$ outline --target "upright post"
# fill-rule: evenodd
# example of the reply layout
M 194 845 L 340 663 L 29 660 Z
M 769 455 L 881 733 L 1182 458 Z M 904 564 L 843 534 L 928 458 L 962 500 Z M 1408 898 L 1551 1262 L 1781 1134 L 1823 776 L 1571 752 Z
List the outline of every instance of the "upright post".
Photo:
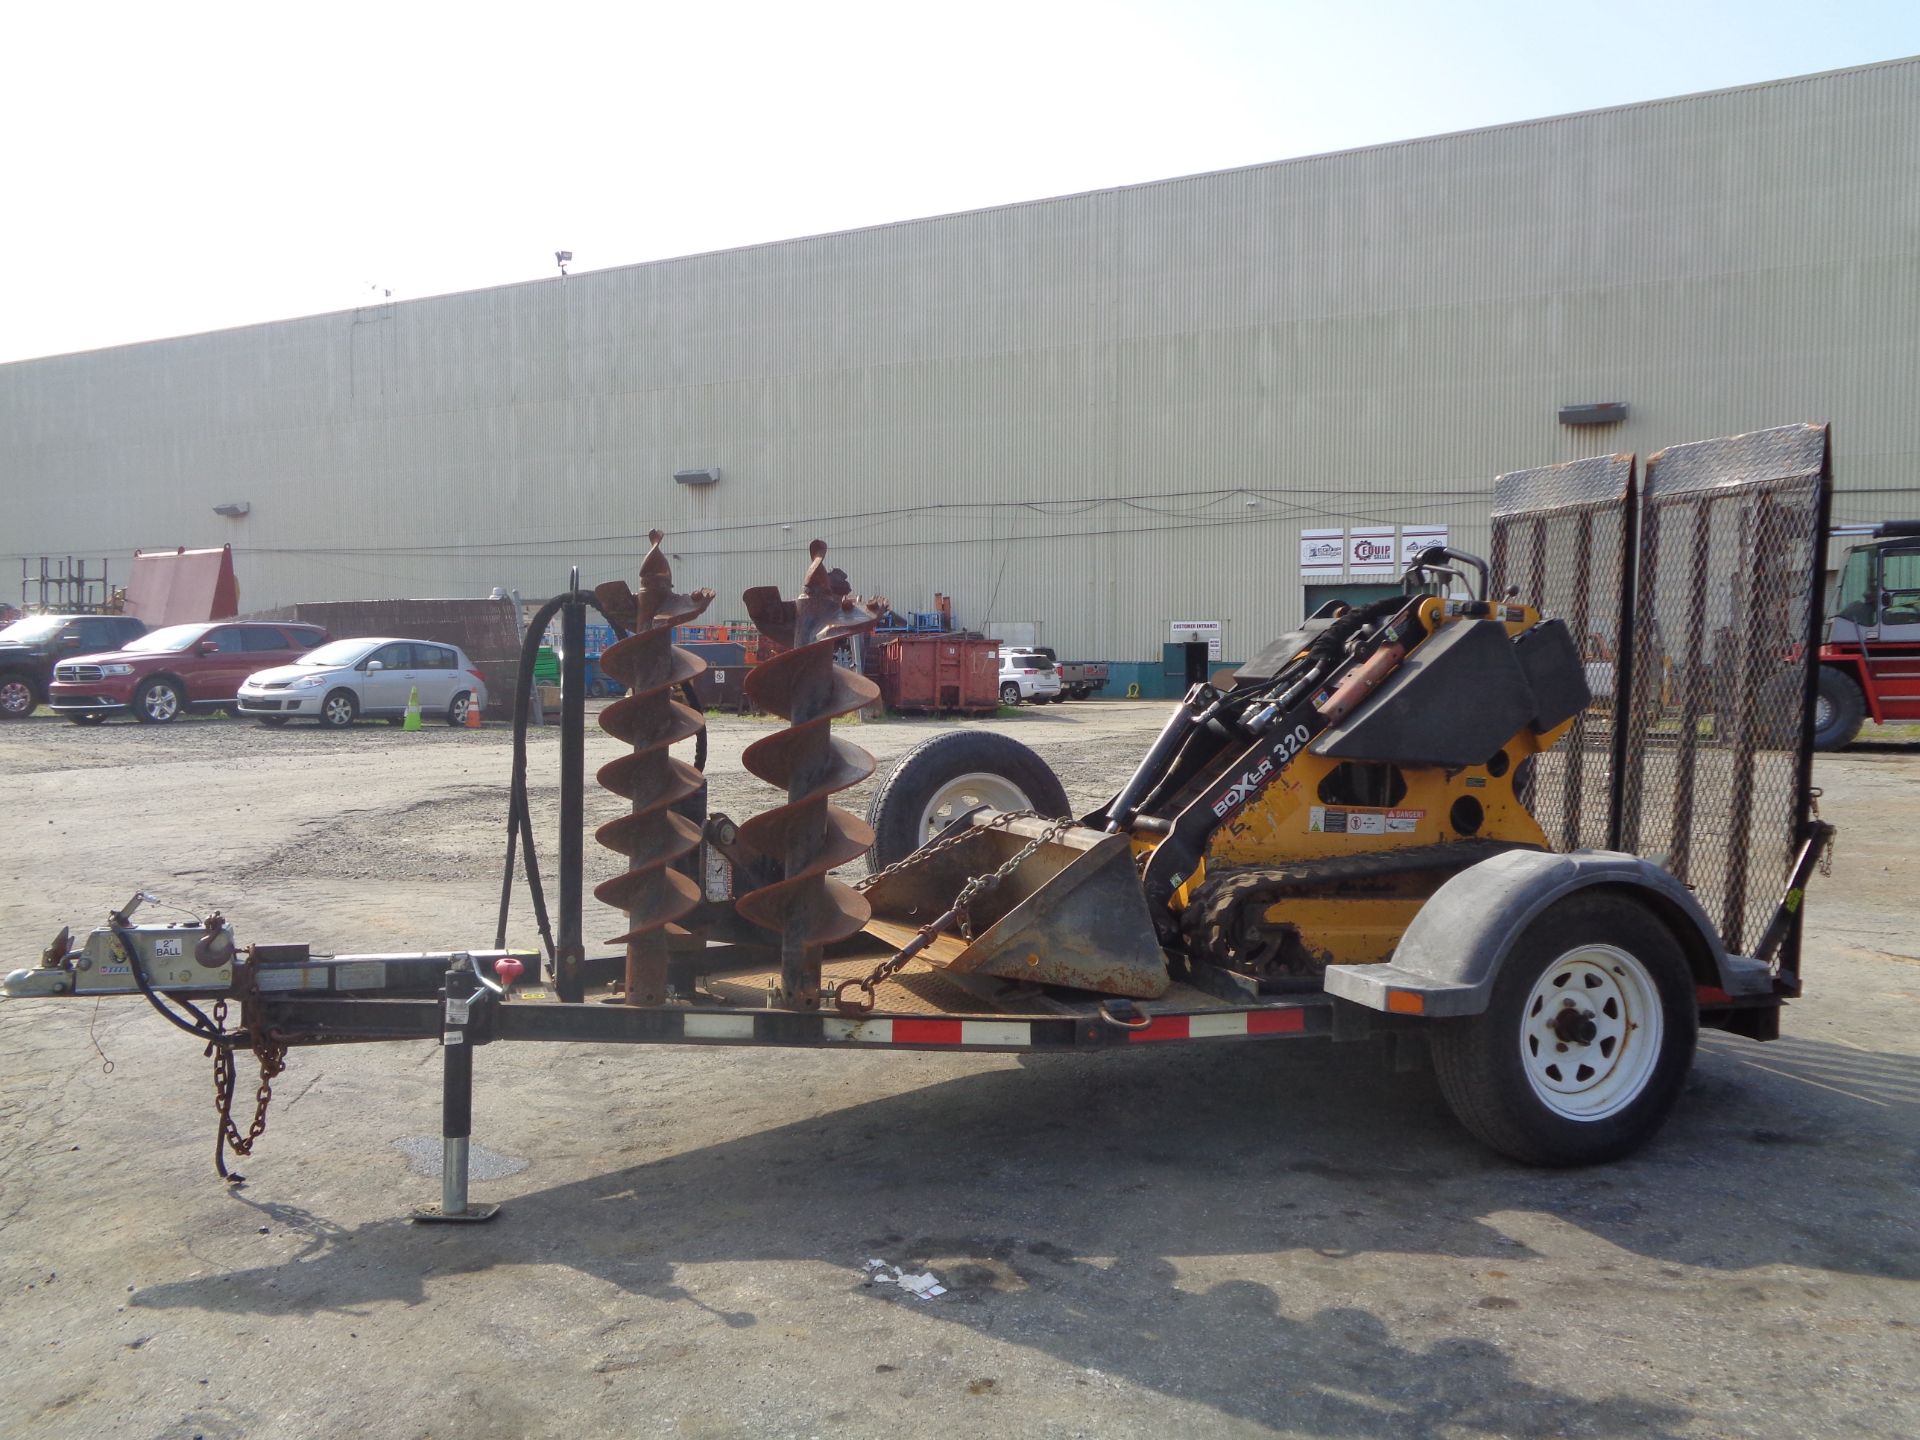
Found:
M 560 759 L 559 914 L 556 989 L 561 1001 L 576 1003 L 584 999 L 584 952 L 582 934 L 583 851 L 584 847 L 585 601 L 579 591 L 577 569 L 572 572 L 569 596 L 562 610 L 562 698 Z

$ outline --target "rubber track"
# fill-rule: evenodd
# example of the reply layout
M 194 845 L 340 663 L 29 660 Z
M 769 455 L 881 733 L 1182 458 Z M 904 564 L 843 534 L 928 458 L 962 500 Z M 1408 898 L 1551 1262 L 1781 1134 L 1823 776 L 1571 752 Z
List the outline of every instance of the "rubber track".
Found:
M 1182 915 L 1182 932 L 1187 951 L 1192 957 L 1230 968 L 1239 968 L 1241 938 L 1262 931 L 1261 912 L 1288 895 L 1326 896 L 1332 886 L 1353 881 L 1374 880 L 1438 869 L 1455 873 L 1509 850 L 1533 848 L 1508 842 L 1484 840 L 1447 843 L 1296 862 L 1276 867 L 1241 866 L 1209 868 L 1207 880 Z M 1274 927 L 1270 937 L 1277 942 L 1281 927 Z

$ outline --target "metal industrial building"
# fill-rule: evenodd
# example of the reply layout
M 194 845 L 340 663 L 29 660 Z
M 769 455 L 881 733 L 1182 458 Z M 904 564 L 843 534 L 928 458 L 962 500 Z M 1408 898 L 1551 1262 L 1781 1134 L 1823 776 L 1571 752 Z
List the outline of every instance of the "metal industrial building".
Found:
M 1502 470 L 1803 420 L 1833 420 L 1842 519 L 1920 511 L 1920 60 L 1912 59 L 1716 93 L 0 367 L 0 441 L 9 555 L 127 556 L 135 546 L 234 544 L 248 607 L 317 599 L 560 589 L 577 561 L 587 582 L 633 574 L 649 526 L 667 529 L 680 583 L 720 591 L 711 618 L 738 618 L 745 586 L 799 581 L 807 539 L 825 537 L 856 588 L 920 610 L 945 591 L 964 626 L 1033 622 L 1042 641 L 1080 657 L 1148 661 L 1179 622 L 1218 622 L 1226 656 L 1245 655 L 1302 614 L 1306 584 L 1378 578 L 1340 570 L 1357 531 L 1437 524 L 1470 549 L 1484 545 L 1490 479 Z M 1561 406 L 1624 401 L 1623 424 L 1567 426 Z M 1303 577 L 1301 532 L 1326 531 L 1334 573 Z

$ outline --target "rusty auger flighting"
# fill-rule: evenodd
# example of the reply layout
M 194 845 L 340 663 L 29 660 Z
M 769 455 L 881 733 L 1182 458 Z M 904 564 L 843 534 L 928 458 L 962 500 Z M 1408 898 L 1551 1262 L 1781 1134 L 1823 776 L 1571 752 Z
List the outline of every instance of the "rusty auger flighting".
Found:
M 597 771 L 598 783 L 633 802 L 631 813 L 598 827 L 596 840 L 628 858 L 628 871 L 595 887 L 595 898 L 626 913 L 629 929 L 609 942 L 626 946 L 624 1001 L 628 1004 L 659 1004 L 666 996 L 668 955 L 666 928 L 700 904 L 699 886 L 672 866 L 700 845 L 700 827 L 673 808 L 702 791 L 705 782 L 699 771 L 668 753 L 669 747 L 698 734 L 705 727 L 702 714 L 673 698 L 675 690 L 708 668 L 702 659 L 671 644 L 672 629 L 701 615 L 715 595 L 710 588 L 684 595 L 673 593 L 671 569 L 659 546 L 664 534 L 656 529 L 648 534 L 652 544 L 640 567 L 640 588 L 637 596 L 620 580 L 603 584 L 594 592 L 605 612 L 632 632 L 603 652 L 602 671 L 628 687 L 629 694 L 600 713 L 601 727 L 633 748 Z
M 832 718 L 858 711 L 878 698 L 878 686 L 834 661 L 839 641 L 870 631 L 885 608 L 884 600 L 853 597 L 843 572 L 826 567 L 826 543 L 816 539 L 809 546 L 810 561 L 798 600 L 782 600 L 777 586 L 755 587 L 742 596 L 750 617 L 762 633 L 790 649 L 757 665 L 746 683 L 748 696 L 763 709 L 788 720 L 788 728 L 750 745 L 741 760 L 750 773 L 786 790 L 786 802 L 743 824 L 741 842 L 779 866 L 782 879 L 737 897 L 737 910 L 748 920 L 780 936 L 781 982 L 777 1003 L 810 1010 L 820 1004 L 822 947 L 859 932 L 871 913 L 864 897 L 829 877 L 828 872 L 859 857 L 873 844 L 874 832 L 864 821 L 829 804 L 829 797 L 865 780 L 875 769 L 875 759 L 861 747 L 830 733 Z

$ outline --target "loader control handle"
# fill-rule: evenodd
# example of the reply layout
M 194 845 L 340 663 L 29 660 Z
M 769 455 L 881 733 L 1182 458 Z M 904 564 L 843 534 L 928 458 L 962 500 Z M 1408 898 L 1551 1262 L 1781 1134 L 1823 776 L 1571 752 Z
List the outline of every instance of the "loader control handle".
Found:
M 1403 584 L 1428 584 L 1428 577 L 1450 577 L 1466 583 L 1466 578 L 1459 567 L 1464 566 L 1475 572 L 1478 582 L 1473 598 L 1484 603 L 1489 596 L 1491 568 L 1487 561 L 1471 553 L 1436 544 L 1420 550 L 1403 575 Z

